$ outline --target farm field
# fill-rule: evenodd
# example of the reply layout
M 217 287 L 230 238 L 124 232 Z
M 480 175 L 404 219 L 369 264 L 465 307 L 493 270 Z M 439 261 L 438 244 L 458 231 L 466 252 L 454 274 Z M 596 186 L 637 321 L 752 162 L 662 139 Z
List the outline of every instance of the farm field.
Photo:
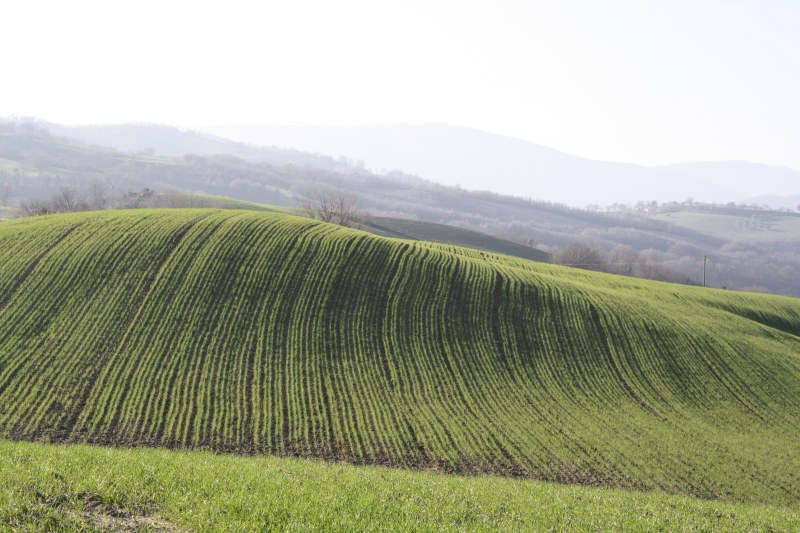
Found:
M 39 530 L 135 529 L 244 531 L 293 530 L 357 531 L 604 530 L 629 531 L 653 530 L 684 531 L 792 531 L 800 527 L 800 512 L 796 509 L 706 501 L 670 495 L 561 485 L 491 477 L 470 478 L 375 467 L 362 467 L 285 458 L 220 456 L 205 452 L 181 452 L 147 449 L 109 449 L 82 445 L 62 446 L 0 441 L 0 528 Z
M 549 255 L 541 250 L 497 237 L 448 225 L 416 220 L 412 220 L 384 217 L 371 217 L 362 229 L 380 236 L 418 240 L 449 244 L 492 252 L 537 261 L 549 261 Z
M 426 241 L 449 244 L 538 261 L 549 261 L 549 255 L 541 250 L 487 234 L 460 228 L 454 226 L 424 221 L 371 216 L 363 226 L 358 229 L 383 237 Z M 175 204 L 182 207 L 233 209 L 292 214 L 294 209 L 290 207 L 259 204 L 220 196 L 184 193 L 161 193 L 161 196 L 167 204 L 171 195 L 175 198 Z
M 189 209 L 81 213 L 16 220 L 0 224 L 0 403 L 0 435 L 14 439 L 209 450 L 217 452 L 303 457 L 460 474 L 488 474 L 796 509 L 800 502 L 800 309 L 797 299 L 662 284 L 571 269 L 446 245 L 383 238 L 283 214 Z
M 9 219 L 14 218 L 19 215 L 21 209 L 13 207 L 8 207 L 0 206 L 0 219 Z
M 292 209 L 287 207 L 262 204 L 221 196 L 205 194 L 177 192 L 164 192 L 159 195 L 164 203 L 169 203 L 172 198 L 176 206 L 194 208 L 204 208 L 231 209 L 264 212 L 291 213 Z
M 770 211 L 754 211 L 750 213 L 727 214 L 708 212 L 678 211 L 658 214 L 654 218 L 715 236 L 727 239 L 745 241 L 767 241 L 796 240 L 800 239 L 800 214 L 787 213 Z

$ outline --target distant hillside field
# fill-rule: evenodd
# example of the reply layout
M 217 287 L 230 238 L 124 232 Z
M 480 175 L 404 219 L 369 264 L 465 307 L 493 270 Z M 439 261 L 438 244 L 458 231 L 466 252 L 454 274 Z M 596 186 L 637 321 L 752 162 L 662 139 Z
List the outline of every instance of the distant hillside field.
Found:
M 6 207 L 0 206 L 0 219 L 7 219 L 14 218 L 19 215 L 20 211 L 18 208 L 12 207 Z
M 800 306 L 796 299 L 661 284 L 575 270 L 446 245 L 388 239 L 282 214 L 235 211 L 182 209 L 99 212 L 31 218 L 0 223 L 0 436 L 21 439 L 205 449 L 221 452 L 298 456 L 460 473 L 484 473 L 783 506 L 800 505 Z
M 527 246 L 486 234 L 442 224 L 422 221 L 382 217 L 371 217 L 363 229 L 380 236 L 437 242 L 487 251 L 537 261 L 549 261 L 548 254 L 531 246 Z
M 722 213 L 698 211 L 684 211 L 670 212 L 658 214 L 655 218 L 711 235 L 727 239 L 743 241 L 765 241 L 800 240 L 800 213 L 790 213 L 775 211 L 767 211 L 755 210 L 751 212 L 740 210 L 733 213 Z
M 291 214 L 293 208 L 244 201 L 238 199 L 214 195 L 192 193 L 174 192 L 167 192 L 158 194 L 158 201 L 162 206 L 178 208 L 201 208 L 230 209 L 265 212 L 283 213 Z

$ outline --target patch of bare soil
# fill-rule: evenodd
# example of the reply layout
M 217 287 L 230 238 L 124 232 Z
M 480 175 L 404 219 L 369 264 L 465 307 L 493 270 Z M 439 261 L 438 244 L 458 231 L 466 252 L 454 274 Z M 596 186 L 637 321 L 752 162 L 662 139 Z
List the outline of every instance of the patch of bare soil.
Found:
M 80 497 L 83 501 L 83 511 L 79 512 L 74 510 L 62 509 L 63 513 L 71 519 L 85 524 L 90 527 L 105 531 L 121 533 L 132 533 L 145 531 L 152 532 L 175 532 L 184 531 L 175 525 L 161 518 L 147 514 L 140 514 L 117 508 L 102 501 L 97 495 L 87 494 Z

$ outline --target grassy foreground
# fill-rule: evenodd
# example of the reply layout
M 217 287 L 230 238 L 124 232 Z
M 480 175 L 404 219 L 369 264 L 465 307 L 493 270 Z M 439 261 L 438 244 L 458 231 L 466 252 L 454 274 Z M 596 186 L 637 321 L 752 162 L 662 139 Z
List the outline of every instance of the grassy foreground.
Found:
M 543 531 L 547 530 L 790 531 L 800 528 L 800 512 L 796 509 L 702 501 L 662 494 L 587 488 L 489 477 L 469 478 L 375 467 L 361 467 L 273 457 L 249 458 L 213 455 L 205 452 L 180 452 L 146 449 L 109 449 L 82 445 L 62 446 L 0 441 L 0 529 L 65 530 L 129 528 L 175 530 L 342 530 L 376 530 L 415 531 L 470 530 Z

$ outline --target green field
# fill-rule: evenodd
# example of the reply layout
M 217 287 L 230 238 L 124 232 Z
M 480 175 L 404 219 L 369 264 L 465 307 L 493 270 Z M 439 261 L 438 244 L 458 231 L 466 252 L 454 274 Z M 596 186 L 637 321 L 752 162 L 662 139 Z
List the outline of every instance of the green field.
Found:
M 361 230 L 383 237 L 426 241 L 449 244 L 538 261 L 549 261 L 549 255 L 541 250 L 487 234 L 464 229 L 453 226 L 424 221 L 381 217 L 369 217 Z M 177 192 L 179 193 L 161 193 L 162 198 L 167 204 L 172 196 L 176 203 L 182 207 L 234 209 L 291 214 L 295 211 L 290 207 L 261 204 L 219 196 Z M 284 190 L 287 196 L 292 194 Z
M 372 217 L 362 229 L 371 233 L 381 236 L 395 238 L 401 238 L 451 244 L 458 246 L 482 250 L 537 261 L 549 261 L 549 255 L 541 250 L 497 237 L 448 225 L 416 220 L 412 220 L 382 217 Z
M 740 241 L 763 241 L 796 240 L 800 239 L 800 213 L 795 214 L 773 211 L 760 211 L 756 210 L 751 212 L 740 211 L 735 214 L 728 214 L 698 211 L 682 211 L 662 213 L 655 216 L 656 219 L 668 222 L 721 238 Z
M 463 531 L 467 530 L 516 531 L 643 531 L 796 531 L 800 526 L 799 510 L 698 500 L 662 494 L 567 486 L 490 477 L 467 478 L 374 467 L 361 467 L 273 457 L 247 458 L 214 455 L 202 452 L 180 452 L 146 449 L 121 450 L 83 446 L 58 446 L 0 441 L 0 529 L 55 531 L 96 529 L 126 531 L 135 529 L 245 531 Z
M 164 203 L 168 203 L 172 200 L 181 207 L 202 208 L 231 209 L 264 212 L 285 213 L 289 213 L 293 210 L 287 207 L 262 204 L 221 196 L 204 194 L 177 192 L 166 192 L 158 194 Z
M 427 241 L 470 248 L 537 261 L 549 261 L 549 255 L 541 250 L 487 234 L 447 225 L 424 221 L 382 217 L 369 217 L 361 230 L 383 237 Z M 212 195 L 188 194 L 178 193 L 191 199 L 192 207 L 234 209 L 292 214 L 293 208 L 261 204 Z
M 17 439 L 201 449 L 235 453 L 295 456 L 466 474 L 484 473 L 576 484 L 658 491 L 701 498 L 796 507 L 800 500 L 800 305 L 796 299 L 670 285 L 575 270 L 446 245 L 383 238 L 282 214 L 212 210 L 156 210 L 75 214 L 25 219 L 0 224 L 0 409 L 0 435 Z
M 15 218 L 20 215 L 21 209 L 15 207 L 5 206 L 0 206 L 0 219 L 8 219 Z

